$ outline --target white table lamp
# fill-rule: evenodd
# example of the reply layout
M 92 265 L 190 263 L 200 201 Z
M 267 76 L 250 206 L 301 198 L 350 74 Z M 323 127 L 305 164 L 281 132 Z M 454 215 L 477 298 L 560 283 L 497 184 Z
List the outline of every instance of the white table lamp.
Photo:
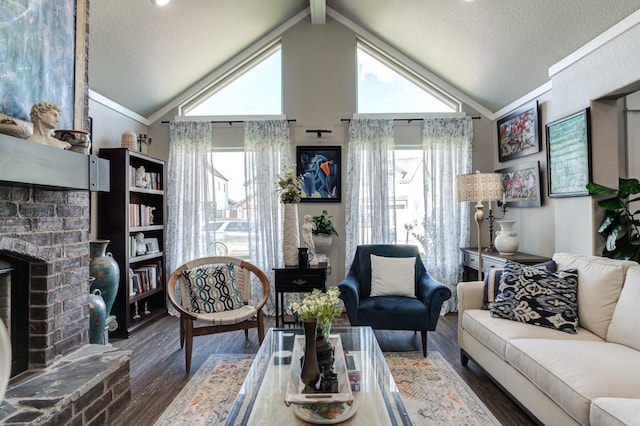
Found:
M 479 280 L 483 280 L 483 268 L 482 249 L 481 230 L 484 217 L 483 206 L 482 201 L 490 201 L 501 200 L 503 195 L 502 176 L 500 173 L 481 173 L 477 170 L 475 173 L 462 175 L 457 176 L 457 197 L 458 201 L 467 201 L 476 202 L 475 220 L 477 225 L 477 239 L 479 264 L 478 265 L 478 274 Z

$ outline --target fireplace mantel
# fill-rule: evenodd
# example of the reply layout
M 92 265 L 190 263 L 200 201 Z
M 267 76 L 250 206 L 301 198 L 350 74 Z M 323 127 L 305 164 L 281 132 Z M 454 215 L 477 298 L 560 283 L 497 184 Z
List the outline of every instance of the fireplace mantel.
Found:
M 51 189 L 70 189 L 108 192 L 110 188 L 109 175 L 109 161 L 92 155 L 87 155 L 51 147 L 31 142 L 0 133 L 0 183 L 35 186 Z

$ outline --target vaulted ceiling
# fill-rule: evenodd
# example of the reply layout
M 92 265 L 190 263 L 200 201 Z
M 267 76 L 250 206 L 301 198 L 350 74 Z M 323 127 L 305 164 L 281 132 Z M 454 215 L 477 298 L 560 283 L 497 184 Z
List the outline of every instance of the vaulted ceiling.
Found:
M 549 68 L 640 8 L 640 0 L 264 0 L 174 0 L 166 7 L 158 8 L 148 0 L 90 0 L 89 86 L 93 91 L 144 117 L 150 117 L 187 89 L 289 20 L 308 10 L 309 5 L 323 4 L 404 54 L 491 111 L 497 111 L 549 81 Z

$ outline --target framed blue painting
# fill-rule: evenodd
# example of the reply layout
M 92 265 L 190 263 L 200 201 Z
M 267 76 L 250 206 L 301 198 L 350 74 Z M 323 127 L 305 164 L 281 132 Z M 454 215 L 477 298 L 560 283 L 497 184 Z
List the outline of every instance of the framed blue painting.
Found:
M 0 27 L 0 59 L 0 112 L 19 119 L 29 122 L 32 105 L 40 101 L 53 102 L 62 108 L 58 129 L 74 129 L 74 104 L 76 97 L 75 77 L 76 41 L 76 0 L 32 0 L 30 1 L 11 1 L 2 8 L 6 18 Z
M 296 156 L 297 174 L 303 178 L 301 202 L 341 202 L 341 176 L 342 172 L 341 159 L 341 146 L 297 146 L 296 151 Z

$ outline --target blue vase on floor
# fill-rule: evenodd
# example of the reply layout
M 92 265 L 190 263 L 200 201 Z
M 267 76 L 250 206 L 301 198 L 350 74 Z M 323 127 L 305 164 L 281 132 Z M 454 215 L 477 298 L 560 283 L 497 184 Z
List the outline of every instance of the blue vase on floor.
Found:
M 119 285 L 120 277 L 120 271 L 117 263 L 111 253 L 107 253 L 106 250 L 109 240 L 96 240 L 90 242 L 90 276 L 95 278 L 90 287 L 92 293 L 95 289 L 99 289 L 106 305 L 106 316 L 110 314 L 115 300 Z
M 106 305 L 99 289 L 95 289 L 90 293 L 89 298 L 90 321 L 89 338 L 90 343 L 95 344 L 105 344 L 105 333 L 107 313 L 106 310 Z

